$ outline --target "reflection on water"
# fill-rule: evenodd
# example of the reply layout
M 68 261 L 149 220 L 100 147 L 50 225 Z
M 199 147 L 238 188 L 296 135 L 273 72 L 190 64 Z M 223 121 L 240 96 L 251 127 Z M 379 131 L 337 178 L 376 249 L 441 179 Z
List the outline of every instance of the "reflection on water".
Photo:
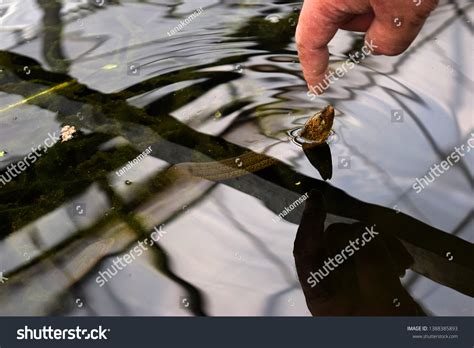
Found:
M 328 143 L 323 144 L 318 146 L 313 146 L 305 144 L 302 145 L 303 150 L 308 160 L 318 171 L 322 179 L 327 180 L 332 179 L 333 167 L 331 152 L 330 147 Z
M 334 223 L 325 228 L 326 216 L 324 198 L 319 192 L 313 191 L 310 195 L 297 234 L 294 247 L 295 264 L 308 307 L 313 315 L 342 316 L 356 315 L 410 316 L 426 314 L 400 283 L 399 277 L 404 275 L 406 270 L 413 265 L 414 259 L 399 240 L 390 235 L 378 232 L 375 226 L 365 226 L 360 223 Z
M 332 86 L 323 97 L 312 100 L 306 94 L 293 39 L 300 3 L 221 1 L 109 1 L 94 4 L 87 1 L 10 1 L 0 4 L 1 25 L 0 80 L 0 170 L 5 182 L 0 182 L 0 271 L 8 279 L 0 285 L 1 314 L 135 315 L 225 315 L 394 314 L 473 315 L 473 229 L 472 177 L 474 169 L 472 152 L 420 194 L 415 193 L 411 184 L 467 140 L 474 127 L 471 118 L 473 84 L 468 41 L 472 32 L 473 4 L 459 0 L 441 4 L 411 49 L 399 57 L 370 57 Z M 302 263 L 294 259 L 301 252 L 319 257 L 336 251 L 363 226 L 375 225 L 384 237 L 328 278 L 327 302 L 319 303 L 305 286 L 303 269 L 318 270 L 317 262 Z M 337 109 L 332 135 L 325 145 L 314 148 L 296 146 L 288 133 L 303 126 L 309 117 L 329 103 Z M 101 288 L 95 279 L 163 224 L 166 234 L 138 257 L 122 261 L 122 270 Z M 331 45 L 332 63 L 337 65 L 362 44 L 361 36 L 345 32 L 338 34 Z M 273 218 L 312 189 L 323 206 L 301 219 L 305 206 L 299 205 L 276 224 Z M 79 132 L 73 139 L 31 152 L 62 126 L 74 126 Z M 388 306 L 366 302 L 365 313 L 349 307 L 361 299 L 367 300 L 367 292 L 390 302 Z M 201 6 L 204 12 L 172 36 L 165 34 Z M 357 275 L 369 279 L 360 289 L 354 288 Z M 136 160 L 150 146 L 150 156 Z M 319 254 L 324 239 L 328 246 Z

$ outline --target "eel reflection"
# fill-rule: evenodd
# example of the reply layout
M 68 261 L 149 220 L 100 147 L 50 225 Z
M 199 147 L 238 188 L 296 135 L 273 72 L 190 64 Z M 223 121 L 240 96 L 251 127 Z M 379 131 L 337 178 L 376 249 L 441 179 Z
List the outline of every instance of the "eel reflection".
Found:
M 326 142 L 318 146 L 312 146 L 307 144 L 303 144 L 303 150 L 310 163 L 315 167 L 320 174 L 323 180 L 331 180 L 333 171 L 332 168 L 332 159 L 330 147 Z

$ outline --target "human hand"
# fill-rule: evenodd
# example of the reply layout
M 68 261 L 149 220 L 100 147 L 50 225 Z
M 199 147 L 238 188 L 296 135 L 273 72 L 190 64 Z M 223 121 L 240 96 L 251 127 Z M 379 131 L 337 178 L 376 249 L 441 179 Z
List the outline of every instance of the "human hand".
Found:
M 310 0 L 305 0 L 296 31 L 296 40 L 299 57 L 305 78 L 308 84 L 309 89 L 318 94 L 322 93 L 321 89 L 316 92 L 315 87 L 324 81 L 328 68 L 329 59 L 328 44 L 339 29 L 366 32 L 366 43 L 372 43 L 371 47 L 374 54 L 379 54 L 391 56 L 400 54 L 406 50 L 419 33 L 426 19 L 438 4 L 438 0 Z

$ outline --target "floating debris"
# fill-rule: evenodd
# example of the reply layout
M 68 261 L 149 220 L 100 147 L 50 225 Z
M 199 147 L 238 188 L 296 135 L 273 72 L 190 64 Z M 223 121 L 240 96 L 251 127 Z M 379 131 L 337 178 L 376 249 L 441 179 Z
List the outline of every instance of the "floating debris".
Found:
M 4 157 L 7 153 L 6 151 L 0 151 L 0 157 Z
M 119 66 L 116 64 L 107 64 L 103 66 L 102 69 L 105 70 L 111 70 L 116 68 Z
M 26 97 L 17 102 L 11 104 L 1 109 L 0 108 L 0 113 L 8 110 L 22 105 L 27 104 L 32 100 L 33 100 L 44 95 L 50 94 L 55 91 L 69 86 L 77 82 L 76 80 L 72 80 L 70 81 L 64 82 L 48 89 L 35 94 L 28 97 Z
M 66 125 L 62 127 L 61 132 L 61 137 L 62 141 L 60 142 L 65 142 L 73 138 L 73 136 L 76 132 L 76 128 L 73 126 Z
M 280 15 L 276 14 L 270 14 L 265 17 L 265 20 L 270 22 L 273 23 L 277 23 L 279 22 L 281 18 Z
M 215 116 L 216 119 L 218 119 L 222 117 L 222 113 L 219 111 L 217 111 L 214 116 Z

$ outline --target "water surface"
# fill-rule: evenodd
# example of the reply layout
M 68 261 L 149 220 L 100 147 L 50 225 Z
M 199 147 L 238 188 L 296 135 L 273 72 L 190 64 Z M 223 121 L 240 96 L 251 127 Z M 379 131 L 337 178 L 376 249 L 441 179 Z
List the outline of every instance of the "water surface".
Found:
M 295 49 L 294 32 L 301 3 L 282 1 L 114 1 L 102 2 L 72 1 L 28 1 L 4 1 L 0 6 L 1 21 L 0 124 L 0 170 L 22 159 L 64 125 L 74 125 L 79 132 L 73 140 L 53 145 L 36 163 L 0 189 L 0 270 L 10 279 L 0 286 L 1 314 L 132 315 L 310 315 L 297 278 L 293 256 L 293 244 L 303 206 L 276 223 L 274 218 L 298 197 L 314 188 L 326 191 L 331 221 L 351 221 L 371 203 L 393 212 L 385 223 L 397 228 L 396 212 L 423 222 L 426 228 L 448 233 L 472 244 L 474 237 L 472 181 L 474 162 L 473 151 L 418 195 L 411 185 L 468 139 L 474 128 L 472 113 L 472 31 L 473 4 L 466 0 L 443 2 L 430 18 L 418 39 L 407 52 L 397 57 L 369 57 L 330 87 L 323 97 L 309 98 Z M 172 164 L 237 158 L 250 150 L 279 160 L 277 167 L 223 182 L 191 179 L 171 183 L 164 173 Z M 287 135 L 330 102 L 338 110 L 329 147 L 333 173 L 326 183 L 301 149 Z M 471 297 L 409 270 L 402 280 L 413 297 L 432 315 L 474 315 Z M 100 288 L 95 279 L 111 267 L 116 256 L 128 253 L 160 226 L 164 232 L 158 241 Z M 331 43 L 331 66 L 336 67 L 363 43 L 360 35 L 341 31 Z M 116 173 L 151 145 L 152 152 L 120 176 Z M 201 6 L 203 12 L 174 35 L 167 34 Z M 469 256 L 455 255 L 460 260 Z

